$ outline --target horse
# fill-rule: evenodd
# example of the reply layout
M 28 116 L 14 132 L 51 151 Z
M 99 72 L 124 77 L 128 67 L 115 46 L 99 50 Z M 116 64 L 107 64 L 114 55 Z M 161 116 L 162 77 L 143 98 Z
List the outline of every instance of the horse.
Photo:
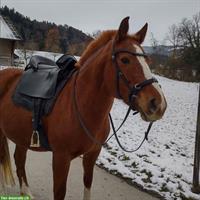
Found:
M 141 46 L 145 38 L 148 26 L 147 22 L 140 30 L 134 34 L 128 34 L 129 26 L 129 16 L 122 20 L 118 29 L 114 30 L 108 30 L 101 33 L 99 37 L 95 39 L 91 42 L 83 53 L 76 65 L 77 70 L 63 89 L 59 95 L 51 113 L 42 119 L 52 152 L 53 156 L 52 162 L 53 176 L 53 188 L 54 200 L 64 200 L 66 192 L 66 185 L 70 163 L 75 158 L 82 155 L 82 163 L 84 171 L 83 179 L 84 185 L 83 200 L 90 200 L 94 166 L 103 144 L 106 140 L 110 131 L 109 113 L 112 107 L 115 98 L 121 99 L 125 104 L 133 106 L 140 114 L 143 120 L 151 122 L 161 119 L 166 109 L 167 105 L 165 97 L 159 84 L 153 77 L 150 70 L 149 65 L 150 60 Z M 25 166 L 27 150 L 42 152 L 47 150 L 42 147 L 30 147 L 32 131 L 32 117 L 31 112 L 21 107 L 15 105 L 12 100 L 12 96 L 18 82 L 23 72 L 19 69 L 13 69 L 9 68 L 0 71 L 0 160 L 2 181 L 6 184 L 12 184 L 14 181 L 10 162 L 10 158 L 7 139 L 9 139 L 16 144 L 14 155 L 17 175 L 19 180 L 20 190 L 22 196 L 26 194 L 32 196 L 27 179 L 25 170 Z M 85 126 L 90 130 L 92 139 L 87 135 L 78 117 L 80 113 Z M 76 106 L 73 105 L 76 100 Z

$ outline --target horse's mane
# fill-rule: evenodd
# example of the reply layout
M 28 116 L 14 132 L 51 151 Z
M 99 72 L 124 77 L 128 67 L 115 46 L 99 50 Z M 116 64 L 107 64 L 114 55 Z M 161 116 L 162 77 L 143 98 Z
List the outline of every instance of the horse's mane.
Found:
M 78 63 L 77 62 L 77 67 L 81 67 L 90 56 L 93 53 L 99 49 L 103 46 L 109 41 L 111 40 L 116 33 L 118 31 L 114 30 L 108 30 L 110 31 L 105 31 L 101 34 L 100 35 L 97 39 L 93 40 L 87 47 L 85 51 L 83 53 Z

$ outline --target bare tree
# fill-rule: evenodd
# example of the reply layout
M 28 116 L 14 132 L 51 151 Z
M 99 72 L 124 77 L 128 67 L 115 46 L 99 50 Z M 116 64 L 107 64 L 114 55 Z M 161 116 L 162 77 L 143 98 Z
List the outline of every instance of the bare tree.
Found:
M 194 15 L 192 19 L 190 19 L 184 18 L 181 22 L 180 24 L 176 25 L 175 24 L 169 27 L 169 31 L 167 35 L 167 40 L 172 44 L 174 48 L 181 47 L 185 48 L 189 47 L 194 48 L 199 48 L 200 46 L 200 12 L 195 15 Z
M 151 31 L 150 35 L 151 33 L 150 37 L 151 45 L 153 48 L 154 54 L 157 54 L 159 50 L 159 43 L 157 39 L 155 38 L 153 33 Z
M 173 57 L 176 57 L 177 53 L 177 50 L 179 46 L 180 42 L 180 38 L 179 31 L 180 31 L 178 26 L 174 24 L 169 27 L 169 31 L 166 37 L 166 40 L 170 42 L 169 43 L 173 46 Z
M 186 63 L 195 68 L 200 69 L 200 61 L 199 57 L 200 53 L 200 12 L 196 13 L 191 19 L 184 18 L 178 25 L 172 25 L 169 29 L 167 40 L 172 44 L 174 49 L 174 53 L 178 52 L 185 62 Z
M 194 37 L 195 43 L 198 48 L 200 47 L 200 11 L 198 14 L 194 15 L 193 19 L 194 21 L 194 31 L 193 31 L 195 35 Z

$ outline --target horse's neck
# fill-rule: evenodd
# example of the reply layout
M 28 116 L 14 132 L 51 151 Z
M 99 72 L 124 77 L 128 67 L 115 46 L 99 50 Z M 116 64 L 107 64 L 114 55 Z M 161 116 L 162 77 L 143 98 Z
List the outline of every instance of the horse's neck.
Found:
M 88 61 L 80 70 L 77 79 L 76 96 L 77 94 L 78 103 L 80 111 L 84 116 L 89 118 L 92 117 L 97 120 L 100 124 L 103 120 L 107 120 L 108 114 L 110 111 L 114 98 L 110 96 L 107 90 L 108 83 L 105 82 L 105 67 L 106 55 L 101 53 L 102 52 L 99 52 Z

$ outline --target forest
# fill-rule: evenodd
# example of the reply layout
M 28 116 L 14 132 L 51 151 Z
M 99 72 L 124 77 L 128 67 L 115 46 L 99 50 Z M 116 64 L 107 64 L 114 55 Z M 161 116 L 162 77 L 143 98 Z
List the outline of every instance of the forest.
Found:
M 32 20 L 28 17 L 26 17 L 21 14 L 13 9 L 11 9 L 6 6 L 0 8 L 0 13 L 5 19 L 10 21 L 15 27 L 23 41 L 17 44 L 17 48 L 22 48 L 31 50 L 35 50 L 48 51 L 62 53 L 68 53 L 77 55 L 81 55 L 84 49 L 92 39 L 92 37 L 73 27 L 66 25 L 68 24 L 62 25 L 56 25 L 55 23 L 51 23 L 47 21 L 40 22 L 36 20 Z

